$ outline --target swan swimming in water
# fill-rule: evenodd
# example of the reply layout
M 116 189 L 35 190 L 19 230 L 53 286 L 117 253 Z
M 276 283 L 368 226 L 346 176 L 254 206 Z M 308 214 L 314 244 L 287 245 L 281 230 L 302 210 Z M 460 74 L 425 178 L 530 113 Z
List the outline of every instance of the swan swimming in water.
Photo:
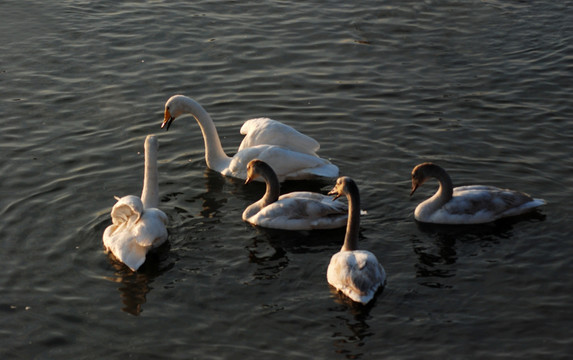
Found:
M 113 207 L 111 212 L 112 224 L 105 229 L 103 236 L 103 242 L 106 250 L 112 253 L 117 258 L 135 272 L 145 261 L 147 252 L 151 249 L 159 246 L 165 242 L 168 235 L 166 227 L 168 220 L 167 215 L 162 211 L 158 209 L 159 201 L 157 158 L 158 142 L 155 136 L 149 134 L 145 141 L 145 164 L 143 188 L 141 198 L 131 195 L 120 198 L 116 197 L 117 202 Z
M 331 229 L 345 226 L 347 219 L 347 207 L 343 202 L 337 201 L 333 202 L 331 197 L 318 193 L 303 191 L 293 192 L 279 196 L 280 188 L 278 179 L 272 168 L 265 162 L 256 159 L 249 162 L 247 166 L 247 184 L 259 177 L 263 178 L 266 183 L 266 191 L 263 198 L 247 207 L 244 211 L 242 216 L 243 220 L 255 225 L 269 228 L 292 230 Z
M 349 213 L 344 243 L 340 251 L 332 256 L 327 271 L 327 282 L 354 301 L 359 303 L 366 304 L 372 300 L 378 289 L 384 286 L 386 281 L 386 273 L 374 254 L 365 250 L 358 250 L 358 243 L 360 219 L 360 201 L 358 188 L 353 180 L 348 177 L 339 177 L 335 186 L 329 194 L 335 195 L 334 199 L 346 194 L 349 205 L 348 209 Z
M 522 214 L 546 203 L 543 199 L 535 199 L 527 194 L 517 191 L 482 185 L 459 186 L 454 188 L 450 177 L 444 169 L 434 163 L 422 163 L 413 168 L 412 175 L 412 189 L 410 195 L 414 193 L 418 187 L 431 178 L 436 178 L 440 184 L 437 192 L 430 198 L 419 204 L 414 211 L 415 219 L 421 222 L 441 224 L 477 224 L 491 222 L 500 218 Z
M 214 123 L 210 116 L 202 106 L 191 98 L 181 95 L 174 95 L 165 103 L 164 118 L 161 128 L 168 129 L 175 119 L 184 114 L 191 114 L 199 124 L 203 135 L 205 147 L 205 159 L 208 167 L 224 175 L 241 179 L 247 179 L 246 167 L 250 160 L 259 159 L 271 165 L 276 173 L 280 182 L 287 180 L 298 180 L 322 178 L 336 178 L 338 174 L 338 168 L 327 160 L 321 158 L 316 155 L 319 145 L 315 140 L 282 123 L 266 118 L 259 118 L 246 121 L 241 129 L 241 134 L 246 135 L 237 152 L 234 156 L 230 157 L 226 155 L 223 149 Z

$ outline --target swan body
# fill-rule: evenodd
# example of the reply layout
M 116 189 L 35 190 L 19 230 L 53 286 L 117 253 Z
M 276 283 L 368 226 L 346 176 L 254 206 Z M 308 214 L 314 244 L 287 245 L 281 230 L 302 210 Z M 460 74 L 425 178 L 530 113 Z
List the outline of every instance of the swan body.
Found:
M 254 225 L 270 228 L 292 230 L 332 229 L 344 226 L 347 220 L 347 206 L 339 201 L 333 202 L 331 197 L 319 193 L 299 191 L 286 194 L 279 196 L 279 181 L 272 168 L 263 161 L 254 159 L 247 166 L 247 184 L 259 177 L 263 178 L 267 185 L 265 195 L 258 201 L 246 208 L 242 216 L 243 220 Z
M 226 176 L 243 179 L 247 178 L 246 166 L 252 159 L 259 159 L 272 166 L 280 181 L 325 178 L 336 178 L 338 174 L 338 168 L 327 160 L 321 158 L 316 155 L 319 145 L 315 140 L 282 123 L 266 118 L 249 119 L 241 128 L 241 132 L 245 137 L 239 148 L 238 152 L 232 157 L 227 156 L 223 149 L 214 123 L 210 116 L 202 106 L 191 98 L 181 95 L 174 95 L 166 102 L 162 127 L 168 129 L 175 119 L 184 114 L 191 114 L 199 124 L 203 135 L 205 146 L 205 158 L 208 167 Z
M 461 186 L 454 188 L 451 179 L 444 169 L 433 163 L 423 163 L 416 166 L 412 172 L 412 195 L 418 187 L 430 178 L 436 178 L 440 184 L 438 191 L 430 198 L 419 204 L 416 208 L 414 213 L 415 219 L 421 222 L 441 224 L 477 224 L 491 222 L 501 218 L 523 214 L 547 203 L 542 199 L 536 199 L 522 192 L 490 186 L 480 185 Z
M 110 252 L 119 260 L 135 272 L 145 261 L 146 255 L 149 250 L 159 246 L 165 242 L 168 235 L 166 227 L 168 220 L 167 215 L 157 208 L 159 202 L 157 174 L 157 155 L 158 143 L 156 138 L 150 135 L 145 140 L 145 165 L 144 184 L 141 198 L 131 195 L 120 198 L 116 197 L 117 202 L 113 207 L 111 212 L 112 224 L 105 229 L 103 236 L 103 241 L 106 251 Z
M 379 289 L 386 284 L 386 273 L 374 254 L 368 251 L 357 249 L 360 217 L 360 201 L 358 188 L 352 179 L 348 177 L 342 177 L 337 179 L 336 185 L 330 193 L 336 195 L 335 199 L 343 195 L 347 196 L 349 205 L 348 212 L 349 213 L 344 243 L 340 251 L 332 256 L 327 271 L 327 279 L 328 283 L 355 302 L 366 304 L 372 300 Z

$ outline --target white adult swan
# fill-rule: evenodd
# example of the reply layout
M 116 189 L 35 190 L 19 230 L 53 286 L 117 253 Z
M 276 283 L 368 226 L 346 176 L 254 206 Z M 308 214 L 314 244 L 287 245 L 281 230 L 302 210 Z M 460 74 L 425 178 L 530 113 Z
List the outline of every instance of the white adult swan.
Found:
M 149 135 L 145 141 L 145 163 L 143 187 L 141 198 L 131 195 L 125 196 L 121 198 L 115 197 L 118 201 L 112 208 L 111 215 L 113 224 L 107 227 L 103 235 L 103 241 L 106 251 L 110 251 L 117 258 L 135 272 L 144 262 L 148 251 L 163 244 L 166 240 L 168 235 L 166 227 L 168 219 L 165 213 L 158 209 L 159 199 L 157 160 L 158 141 L 155 136 Z
M 292 192 L 279 196 L 280 186 L 277 176 L 271 167 L 263 161 L 255 159 L 249 162 L 247 166 L 247 184 L 261 176 L 266 183 L 266 192 L 260 200 L 247 207 L 243 213 L 242 219 L 254 225 L 270 228 L 292 230 L 332 229 L 344 226 L 347 220 L 347 206 L 343 202 L 337 201 L 333 202 L 331 197 L 318 193 L 302 191 Z
M 338 174 L 338 168 L 327 160 L 318 157 L 315 153 L 320 145 L 313 139 L 282 123 L 266 118 L 261 118 L 249 120 L 242 126 L 241 133 L 246 135 L 237 152 L 233 157 L 227 156 L 223 149 L 215 126 L 210 116 L 202 106 L 191 98 L 181 95 L 174 95 L 165 103 L 164 120 L 161 127 L 168 129 L 173 121 L 178 117 L 184 114 L 191 114 L 199 124 L 203 135 L 205 147 L 205 159 L 208 167 L 224 175 L 242 179 L 247 179 L 246 166 L 250 160 L 259 159 L 266 162 L 272 166 L 280 181 L 322 178 L 336 178 Z
M 522 214 L 546 203 L 543 199 L 535 199 L 527 194 L 513 190 L 503 189 L 491 186 L 478 185 L 462 186 L 454 188 L 450 177 L 444 169 L 434 163 L 423 163 L 414 167 L 412 174 L 412 189 L 410 195 L 414 193 L 417 188 L 430 178 L 436 178 L 440 184 L 437 192 L 430 198 L 418 205 L 415 210 L 415 219 L 421 222 L 441 224 L 475 224 L 491 222 L 500 218 Z
M 348 210 L 349 214 L 344 242 L 340 251 L 332 256 L 327 272 L 327 282 L 354 301 L 366 304 L 371 301 L 378 290 L 386 281 L 386 273 L 374 254 L 365 250 L 358 250 L 358 243 L 360 219 L 360 201 L 358 188 L 353 180 L 348 177 L 339 177 L 335 186 L 329 194 L 335 194 L 334 200 L 343 195 L 347 196 L 349 206 Z

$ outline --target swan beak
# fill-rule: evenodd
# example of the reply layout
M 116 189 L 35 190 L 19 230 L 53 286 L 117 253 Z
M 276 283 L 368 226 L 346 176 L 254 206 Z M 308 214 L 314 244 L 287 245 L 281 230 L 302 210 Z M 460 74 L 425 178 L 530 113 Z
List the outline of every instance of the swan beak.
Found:
M 412 188 L 410 194 L 411 197 L 419 186 L 420 184 L 417 182 L 412 182 Z
M 339 193 L 336 188 L 334 188 L 327 194 L 330 195 L 336 195 L 332 200 L 334 201 L 339 198 L 342 194 L 343 193 Z
M 172 117 L 169 111 L 170 110 L 165 110 L 164 119 L 163 124 L 162 122 L 161 128 L 162 130 L 165 126 L 167 132 L 171 124 L 175 119 L 176 118 Z
M 249 178 L 248 176 L 245 182 L 245 185 L 251 183 L 253 179 L 253 178 L 249 176 Z

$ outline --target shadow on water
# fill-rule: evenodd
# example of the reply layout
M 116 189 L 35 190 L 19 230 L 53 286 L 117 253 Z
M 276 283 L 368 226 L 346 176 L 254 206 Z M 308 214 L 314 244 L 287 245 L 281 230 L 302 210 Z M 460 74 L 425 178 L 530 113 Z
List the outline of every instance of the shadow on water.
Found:
M 147 254 L 146 260 L 142 266 L 135 272 L 109 254 L 108 258 L 110 263 L 116 271 L 113 277 L 109 276 L 104 279 L 120 284 L 119 290 L 121 299 L 124 306 L 121 310 L 135 316 L 140 315 L 143 310 L 143 306 L 146 302 L 146 295 L 153 289 L 150 285 L 154 279 L 173 268 L 174 264 L 168 260 L 169 257 L 170 245 L 168 240 L 167 242 Z
M 344 240 L 345 228 L 318 230 L 310 230 L 306 231 L 300 230 L 286 230 L 265 228 L 246 224 L 246 226 L 250 226 L 257 232 L 253 239 L 258 242 L 264 241 L 276 249 L 281 248 L 286 252 L 295 253 L 309 253 L 322 252 L 326 249 L 331 248 L 337 248 L 342 246 Z
M 287 255 L 287 251 L 279 244 L 273 244 L 265 234 L 261 236 L 257 235 L 251 239 L 251 243 L 246 248 L 248 252 L 249 262 L 258 265 L 253 276 L 255 280 L 268 280 L 277 278 L 282 270 L 283 270 L 289 265 L 289 259 Z
M 503 239 L 510 239 L 513 235 L 513 227 L 518 223 L 525 221 L 533 222 L 545 220 L 545 215 L 537 211 L 522 215 L 503 219 L 489 223 L 473 225 L 444 225 L 416 222 L 418 229 L 434 241 L 432 243 L 413 235 L 411 240 L 414 252 L 418 258 L 416 266 L 416 278 L 426 279 L 419 284 L 434 288 L 451 288 L 451 286 L 440 280 L 456 276 L 456 264 L 458 260 L 458 243 L 465 243 L 478 242 L 480 247 L 489 247 Z
M 245 224 L 246 227 L 251 227 L 255 233 L 245 247 L 248 252 L 249 262 L 257 265 L 257 269 L 253 275 L 254 279 L 259 280 L 266 280 L 278 278 L 280 273 L 289 265 L 289 254 L 316 253 L 324 252 L 328 248 L 337 248 L 344 236 L 344 229 L 329 230 L 295 231 L 273 229 L 269 229 Z

